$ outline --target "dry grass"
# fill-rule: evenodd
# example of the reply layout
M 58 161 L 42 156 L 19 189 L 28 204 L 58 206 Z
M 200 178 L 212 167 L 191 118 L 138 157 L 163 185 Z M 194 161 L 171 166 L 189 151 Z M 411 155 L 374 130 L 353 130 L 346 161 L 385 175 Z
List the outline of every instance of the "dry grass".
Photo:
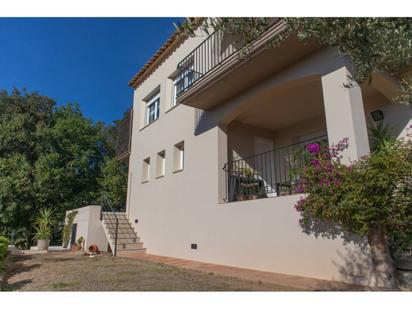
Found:
M 5 290 L 34 291 L 277 291 L 294 290 L 290 287 L 244 280 L 192 270 L 188 270 L 172 266 L 147 261 L 122 258 L 116 258 L 106 255 L 102 255 L 92 258 L 84 256 L 77 256 L 70 253 L 49 253 L 44 255 L 12 257 L 11 262 L 8 266 L 9 277 Z

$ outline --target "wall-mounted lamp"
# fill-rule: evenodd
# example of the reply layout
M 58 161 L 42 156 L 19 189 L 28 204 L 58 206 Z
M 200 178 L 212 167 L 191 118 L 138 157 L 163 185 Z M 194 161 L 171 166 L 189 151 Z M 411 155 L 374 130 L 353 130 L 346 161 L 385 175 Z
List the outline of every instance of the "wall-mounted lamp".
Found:
M 382 111 L 380 110 L 376 110 L 371 112 L 372 119 L 376 122 L 378 121 L 382 121 L 384 119 L 384 115 Z

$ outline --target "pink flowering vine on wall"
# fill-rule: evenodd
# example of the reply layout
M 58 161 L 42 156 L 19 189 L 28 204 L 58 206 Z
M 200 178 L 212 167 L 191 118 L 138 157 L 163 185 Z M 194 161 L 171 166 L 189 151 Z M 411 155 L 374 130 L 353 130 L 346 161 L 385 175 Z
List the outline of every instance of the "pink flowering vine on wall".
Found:
M 305 147 L 304 162 L 303 166 L 300 172 L 300 177 L 295 190 L 296 193 L 301 193 L 322 192 L 325 194 L 334 190 L 341 185 L 342 169 L 347 169 L 350 168 L 340 163 L 343 151 L 348 148 L 348 138 L 344 138 L 335 145 L 328 146 L 317 143 L 313 143 L 309 144 Z M 311 197 L 309 196 L 303 197 L 296 203 L 295 208 L 298 211 L 303 211 L 305 203 Z

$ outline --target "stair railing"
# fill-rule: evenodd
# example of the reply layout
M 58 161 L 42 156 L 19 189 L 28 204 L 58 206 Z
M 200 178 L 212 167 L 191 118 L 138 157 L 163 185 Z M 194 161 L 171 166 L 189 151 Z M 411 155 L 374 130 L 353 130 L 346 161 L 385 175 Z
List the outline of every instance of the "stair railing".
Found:
M 119 221 L 117 216 L 116 211 L 113 207 L 113 206 L 110 200 L 106 195 L 102 195 L 102 203 L 101 207 L 100 220 L 103 221 L 103 212 L 109 213 L 112 214 L 115 220 L 115 232 L 114 247 L 112 251 L 113 256 L 117 256 L 117 251 L 118 231 Z M 113 223 L 111 218 L 106 218 L 108 219 L 108 223 Z

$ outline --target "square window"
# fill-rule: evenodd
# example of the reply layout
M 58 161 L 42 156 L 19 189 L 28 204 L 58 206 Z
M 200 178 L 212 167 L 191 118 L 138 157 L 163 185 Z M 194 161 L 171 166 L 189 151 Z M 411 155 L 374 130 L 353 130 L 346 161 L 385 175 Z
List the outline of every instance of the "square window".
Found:
M 142 173 L 142 182 L 146 182 L 149 181 L 150 177 L 150 157 L 147 158 L 143 160 Z
M 180 171 L 184 169 L 184 141 L 182 141 L 174 146 L 174 171 Z
M 165 168 L 166 158 L 166 154 L 165 149 L 157 154 L 157 159 L 156 166 L 157 164 L 156 178 L 161 177 L 165 175 Z

